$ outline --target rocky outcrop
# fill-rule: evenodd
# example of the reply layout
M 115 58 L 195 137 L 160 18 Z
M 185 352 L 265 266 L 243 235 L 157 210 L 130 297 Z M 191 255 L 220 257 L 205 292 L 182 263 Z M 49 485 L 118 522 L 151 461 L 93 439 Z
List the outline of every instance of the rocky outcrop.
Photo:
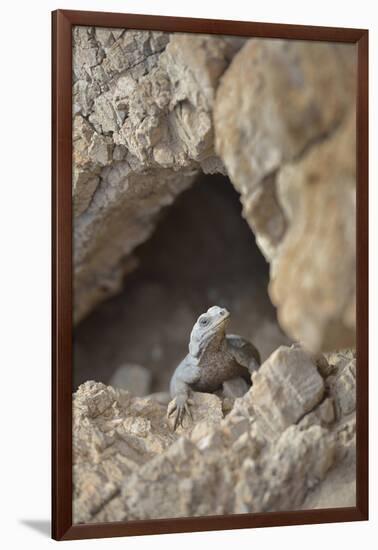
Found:
M 355 100 L 356 66 L 354 46 L 303 41 L 265 40 L 142 31 L 127 31 L 76 27 L 74 34 L 74 157 L 73 172 L 75 296 L 75 319 L 80 319 L 105 297 L 119 290 L 124 275 L 136 266 L 131 252 L 151 235 L 161 211 L 202 172 L 226 174 L 241 196 L 244 215 L 271 267 L 270 297 L 277 308 L 280 325 L 292 339 L 302 341 L 312 350 L 330 350 L 355 344 Z
M 195 35 L 171 35 L 159 32 L 111 30 L 75 26 L 73 60 L 74 83 L 73 94 L 73 138 L 74 142 L 73 177 L 75 300 L 74 311 L 76 320 L 81 319 L 96 303 L 120 290 L 122 277 L 136 265 L 131 255 L 134 248 L 150 236 L 156 224 L 160 211 L 174 200 L 175 196 L 189 186 L 200 172 L 217 172 L 225 170 L 214 152 L 212 114 L 214 98 L 219 78 L 242 43 L 241 39 Z
M 251 392 L 251 400 L 257 418 L 265 436 L 274 439 L 292 424 L 296 423 L 307 413 L 314 409 L 321 401 L 324 395 L 324 382 L 314 365 L 314 360 L 300 348 L 292 349 L 280 346 L 268 359 L 253 377 L 253 386 Z
M 216 148 L 226 167 L 231 181 L 240 192 L 245 217 L 255 234 L 258 244 L 271 265 L 270 297 L 277 307 L 279 323 L 293 339 L 303 341 L 315 351 L 354 345 L 355 310 L 355 89 L 356 76 L 354 50 L 350 46 L 290 41 L 250 40 L 236 56 L 221 80 L 214 109 Z
M 355 505 L 355 355 L 349 351 L 315 357 L 297 346 L 278 348 L 253 376 L 253 387 L 243 396 L 235 399 L 208 394 L 194 393 L 193 419 L 186 418 L 183 426 L 173 433 L 166 416 L 167 408 L 152 397 L 136 398 L 128 392 L 93 382 L 84 383 L 74 395 L 73 407 L 74 491 L 74 523 L 258 512 L 336 506 Z

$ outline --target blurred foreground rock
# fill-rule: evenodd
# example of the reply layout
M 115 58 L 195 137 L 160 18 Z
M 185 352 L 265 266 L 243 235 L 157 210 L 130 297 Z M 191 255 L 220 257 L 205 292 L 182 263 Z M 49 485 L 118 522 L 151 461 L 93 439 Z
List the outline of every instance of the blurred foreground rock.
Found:
M 277 307 L 279 323 L 291 338 L 305 342 L 313 350 L 330 350 L 355 345 L 355 254 L 355 197 L 356 185 L 355 162 L 355 127 L 356 61 L 354 47 L 308 42 L 254 39 L 248 41 L 236 55 L 224 75 L 218 88 L 214 110 L 216 149 L 223 161 L 233 184 L 241 194 L 244 215 L 255 234 L 260 248 L 271 265 L 270 298 Z
M 117 389 L 121 389 L 129 391 L 132 394 L 136 396 L 145 396 L 150 392 L 152 377 L 151 371 L 145 367 L 139 365 L 129 364 L 125 364 L 117 368 L 110 379 L 109 384 L 110 385 Z
M 216 395 L 194 393 L 193 420 L 186 419 L 184 427 L 173 433 L 167 421 L 166 408 L 152 397 L 135 398 L 128 392 L 93 382 L 84 383 L 74 395 L 73 407 L 74 491 L 74 522 L 78 523 L 273 511 L 336 506 L 353 506 L 355 502 L 355 355 L 349 351 L 334 353 L 320 359 L 308 354 L 297 346 L 278 348 L 253 376 L 253 386 L 244 396 L 233 399 L 227 396 L 228 406 Z

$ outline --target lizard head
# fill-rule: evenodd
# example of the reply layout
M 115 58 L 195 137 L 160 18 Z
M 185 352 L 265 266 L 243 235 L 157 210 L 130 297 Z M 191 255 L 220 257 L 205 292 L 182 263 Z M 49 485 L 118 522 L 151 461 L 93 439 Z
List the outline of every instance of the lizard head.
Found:
M 230 314 L 227 309 L 217 306 L 213 306 L 208 309 L 206 313 L 201 314 L 193 327 L 190 338 L 189 349 L 190 354 L 195 357 L 198 357 L 212 339 L 216 336 L 224 336 L 226 326 L 229 320 Z

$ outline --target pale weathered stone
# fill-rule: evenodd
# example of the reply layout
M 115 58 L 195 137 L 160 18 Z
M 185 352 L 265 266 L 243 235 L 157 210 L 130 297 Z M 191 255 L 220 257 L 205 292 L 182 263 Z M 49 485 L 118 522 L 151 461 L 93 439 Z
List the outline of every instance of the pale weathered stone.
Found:
M 353 49 L 346 50 L 332 44 L 278 40 L 253 40 L 248 41 L 235 57 L 221 81 L 217 94 L 214 110 L 216 138 L 216 149 L 224 162 L 231 180 L 241 193 L 247 220 L 254 228 L 254 217 L 249 215 L 250 202 L 256 202 L 255 192 L 259 191 L 259 200 L 265 201 L 261 214 L 266 221 L 258 220 L 260 226 L 257 236 L 258 241 L 264 238 L 267 245 L 260 243 L 264 252 L 269 259 L 273 256 L 276 242 L 280 242 L 285 226 L 284 217 L 276 200 L 272 176 L 286 162 L 305 153 L 306 148 L 329 132 L 340 123 L 354 100 L 353 74 L 354 66 Z M 271 229 L 277 223 L 281 223 L 282 229 Z M 267 216 L 268 202 L 272 204 L 271 211 Z M 274 239 L 269 245 L 270 234 Z M 265 190 L 271 198 L 265 197 Z
M 131 254 L 134 248 L 150 236 L 155 226 L 160 210 L 171 203 L 178 194 L 189 186 L 201 170 L 212 172 L 225 170 L 215 154 L 213 143 L 212 108 L 218 80 L 233 56 L 243 43 L 242 39 L 212 36 L 170 34 L 158 32 L 75 27 L 73 56 L 74 86 L 73 102 L 74 124 L 73 176 L 74 232 L 74 250 L 75 320 L 81 319 L 96 303 L 120 290 L 123 275 L 135 267 Z
M 194 393 L 192 411 L 194 422 L 185 421 L 184 426 L 174 433 L 167 423 L 166 408 L 152 398 L 136 398 L 128 392 L 93 382 L 84 383 L 74 395 L 73 411 L 74 475 L 74 522 L 125 521 L 135 519 L 166 518 L 222 514 L 301 509 L 307 501 L 314 507 L 355 505 L 355 415 L 354 411 L 335 417 L 334 402 L 346 403 L 346 394 L 355 392 L 355 388 L 339 381 L 350 371 L 353 354 L 346 351 L 328 357 L 337 371 L 325 380 L 333 395 L 320 401 L 324 384 L 312 357 L 298 347 L 278 349 L 261 367 L 262 379 L 241 398 L 237 398 L 230 414 L 223 418 L 221 400 L 214 395 Z M 273 412 L 262 411 L 260 400 L 262 387 L 266 386 L 266 402 Z M 276 435 L 272 438 L 265 427 L 267 417 Z
M 108 387 L 103 384 L 90 381 L 82 385 L 74 395 L 73 408 L 73 422 L 74 438 L 73 442 L 75 499 L 74 507 L 83 521 L 88 521 L 107 500 L 119 492 L 119 484 L 124 477 L 154 456 L 162 453 L 164 448 L 170 445 L 173 438 L 165 420 L 166 407 L 148 398 L 134 398 L 127 392 Z
M 240 192 L 244 215 L 256 235 L 256 240 L 271 265 L 270 297 L 278 310 L 279 322 L 289 336 L 304 343 L 313 350 L 328 350 L 343 346 L 353 346 L 355 334 L 355 104 L 356 64 L 355 47 L 305 42 L 254 39 L 247 42 L 235 57 L 222 78 L 217 94 L 214 109 L 216 148 L 225 165 L 232 182 Z
M 336 413 L 339 417 L 347 415 L 355 411 L 356 403 L 356 356 L 348 350 L 337 354 L 337 360 L 333 359 L 334 369 L 335 369 L 331 376 L 327 379 L 327 384 L 330 394 L 334 397 L 335 401 Z
M 355 344 L 356 255 L 355 244 L 355 113 L 327 141 L 316 146 L 303 158 L 284 167 L 278 175 L 277 184 L 279 199 L 290 225 L 275 262 L 270 288 L 270 296 L 277 306 L 280 323 L 293 337 L 301 338 L 313 349 L 333 349 Z
M 316 409 L 307 414 L 300 420 L 298 424 L 301 428 L 306 429 L 313 425 L 319 425 L 323 427 L 327 427 L 335 421 L 335 409 L 334 400 L 331 398 L 325 398 L 319 405 Z
M 249 458 L 244 461 L 240 474 L 240 478 L 235 489 L 235 513 L 266 512 L 273 509 L 286 511 L 294 509 L 301 504 L 309 489 L 318 484 L 325 476 L 334 461 L 336 448 L 336 442 L 326 431 L 315 425 L 304 431 L 295 426 L 290 426 L 282 434 L 269 453 L 259 463 Z M 290 491 L 281 490 L 290 479 Z
M 322 399 L 324 392 L 324 382 L 318 372 L 315 364 L 311 357 L 303 350 L 297 347 L 289 348 L 281 345 L 264 363 L 257 372 L 252 375 L 253 385 L 250 391 L 250 399 L 262 432 L 266 437 L 275 439 L 289 426 L 297 422 L 307 413 L 311 411 Z
M 118 367 L 117 369 L 113 374 L 108 384 L 116 388 L 126 390 L 135 396 L 144 396 L 148 394 L 150 390 L 152 378 L 151 372 L 146 368 L 139 365 L 128 364 Z
M 184 438 L 180 438 L 169 450 L 164 457 L 158 457 L 145 466 L 136 474 L 127 480 L 122 490 L 122 495 L 127 503 L 127 518 L 149 518 L 182 517 L 202 515 L 212 508 L 215 513 L 224 513 L 226 505 L 225 500 L 225 495 L 232 491 L 231 476 L 221 474 L 215 463 L 207 462 L 195 445 Z M 212 490 L 205 490 L 211 486 Z

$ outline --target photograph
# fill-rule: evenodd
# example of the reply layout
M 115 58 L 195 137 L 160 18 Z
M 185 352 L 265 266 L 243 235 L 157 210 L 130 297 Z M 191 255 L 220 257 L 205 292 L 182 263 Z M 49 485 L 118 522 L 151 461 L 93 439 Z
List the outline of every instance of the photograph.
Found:
M 53 537 L 68 539 L 361 520 L 367 517 L 367 162 L 367 30 L 348 29 L 59 10 L 53 13 L 53 229 L 53 320 Z
M 355 448 L 356 202 L 356 49 L 354 45 L 80 26 L 73 27 L 73 297 L 74 301 L 73 422 L 73 522 L 104 522 L 355 506 L 356 490 Z
M 378 533 L 378 495 L 374 465 L 378 460 L 378 419 L 374 302 L 378 302 L 374 233 L 378 226 L 375 157 L 378 141 L 376 118 L 378 23 L 368 0 L 343 5 L 326 1 L 202 2 L 177 3 L 172 0 L 49 0 L 38 4 L 18 0 L 4 5 L 2 113 L 4 147 L 2 213 L 2 295 L 3 439 L 10 449 L 2 454 L 2 490 L 3 548 L 41 550 L 64 541 L 64 548 L 148 550 L 256 549 L 261 550 L 357 550 L 362 543 L 369 550 Z

